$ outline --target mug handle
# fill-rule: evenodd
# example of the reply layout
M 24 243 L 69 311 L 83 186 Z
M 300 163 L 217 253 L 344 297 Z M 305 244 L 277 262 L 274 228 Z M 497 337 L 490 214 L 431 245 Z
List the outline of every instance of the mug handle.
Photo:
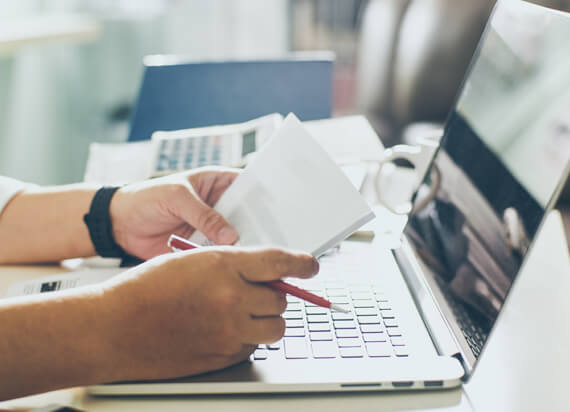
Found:
M 418 145 L 407 145 L 403 144 L 394 146 L 385 150 L 382 159 L 379 163 L 379 166 L 376 178 L 376 191 L 378 200 L 389 210 L 393 213 L 400 215 L 405 215 L 417 212 L 425 207 L 435 196 L 440 186 L 441 178 L 441 174 L 435 163 L 432 168 L 432 182 L 429 193 L 420 201 L 413 206 L 411 201 L 404 202 L 398 205 L 394 206 L 383 197 L 383 192 L 380 186 L 380 176 L 384 166 L 389 163 L 393 163 L 396 159 L 404 159 L 411 163 L 416 170 L 422 170 L 420 177 L 418 172 L 418 180 L 423 177 L 423 170 L 428 164 L 437 146 L 437 142 L 427 141 L 426 144 Z M 416 186 L 421 182 L 416 181 Z

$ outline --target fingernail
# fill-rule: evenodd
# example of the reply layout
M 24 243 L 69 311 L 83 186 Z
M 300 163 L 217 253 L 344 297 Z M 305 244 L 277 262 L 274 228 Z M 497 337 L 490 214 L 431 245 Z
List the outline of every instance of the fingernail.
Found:
M 219 244 L 232 244 L 236 242 L 238 237 L 237 232 L 231 227 L 225 226 L 227 227 L 223 227 L 218 233 L 217 236 L 217 240 Z
M 320 266 L 320 265 L 317 259 L 315 258 L 313 258 L 313 275 L 315 275 L 319 272 Z

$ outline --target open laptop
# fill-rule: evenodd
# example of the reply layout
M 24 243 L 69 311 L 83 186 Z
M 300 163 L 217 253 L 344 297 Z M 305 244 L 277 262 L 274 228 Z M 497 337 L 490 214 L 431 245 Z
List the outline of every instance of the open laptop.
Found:
M 277 58 L 246 60 L 212 61 L 189 61 L 176 56 L 162 55 L 147 56 L 144 61 L 144 72 L 138 97 L 130 123 L 129 142 L 148 140 L 155 131 L 167 131 L 227 124 L 242 123 L 272 113 L 279 113 L 284 116 L 293 111 L 302 121 L 328 118 L 331 114 L 332 91 L 331 87 L 334 61 L 334 54 L 327 52 L 299 52 Z M 303 85 L 303 87 L 290 87 L 290 85 Z
M 344 241 L 339 249 L 321 258 L 321 274 L 302 285 L 351 310 L 349 314 L 327 311 L 291 297 L 284 316 L 287 323 L 285 338 L 274 344 L 260 346 L 248 361 L 220 371 L 182 379 L 150 382 L 124 382 L 90 387 L 90 393 L 104 395 L 238 393 L 436 389 L 457 386 L 471 377 L 502 307 L 509 304 L 508 295 L 544 218 L 556 199 L 569 170 L 570 142 L 568 123 L 570 116 L 570 54 L 565 52 L 570 34 L 570 15 L 523 2 L 506 0 L 497 3 L 446 126 L 441 146 L 413 199 L 415 210 L 409 217 L 399 247 L 390 250 L 380 235 L 372 242 Z

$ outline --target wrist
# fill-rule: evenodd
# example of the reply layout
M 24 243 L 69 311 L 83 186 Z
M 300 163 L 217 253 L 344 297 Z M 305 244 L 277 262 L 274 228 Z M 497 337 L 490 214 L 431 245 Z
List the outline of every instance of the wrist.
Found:
M 123 214 L 121 208 L 123 201 L 124 195 L 123 190 L 119 188 L 115 193 L 111 199 L 109 206 L 109 214 L 111 225 L 112 235 L 116 244 L 126 252 L 128 246 L 127 243 L 127 232 L 124 227 L 123 223 L 124 221 Z
M 100 378 L 98 382 L 109 382 L 139 379 L 143 374 L 136 356 L 140 345 L 148 345 L 144 340 L 144 335 L 148 330 L 140 328 L 141 314 L 141 302 L 139 302 L 139 296 L 133 288 L 133 279 L 141 269 L 136 267 L 101 284 L 101 291 L 97 307 L 98 317 L 101 321 L 102 328 L 101 339 L 102 353 L 105 357 L 99 361 L 101 366 L 97 373 Z
M 124 312 L 130 312 L 131 302 L 128 298 L 120 297 L 116 287 L 107 282 L 101 283 L 93 310 L 98 322 L 97 335 L 95 339 L 100 350 L 95 358 L 97 364 L 92 367 L 97 384 L 127 380 L 131 375 L 132 365 L 129 364 L 129 351 L 134 347 L 129 338 L 129 326 L 125 319 Z
M 92 243 L 97 254 L 103 257 L 115 257 L 122 258 L 128 255 L 117 242 L 114 235 L 113 222 L 111 214 L 111 203 L 115 194 L 120 189 L 117 187 L 101 187 L 94 195 L 88 212 L 84 217 L 84 221 L 87 226 Z

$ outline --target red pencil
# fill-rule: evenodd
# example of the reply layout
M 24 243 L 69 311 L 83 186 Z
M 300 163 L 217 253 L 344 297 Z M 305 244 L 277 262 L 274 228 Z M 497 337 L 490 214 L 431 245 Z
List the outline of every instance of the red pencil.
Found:
M 310 292 L 287 283 L 280 280 L 265 282 L 272 288 L 284 292 L 316 305 L 322 307 L 341 312 L 349 313 L 349 311 L 338 305 L 332 303 L 326 299 L 314 294 Z M 174 250 L 187 250 L 201 247 L 201 246 L 179 236 L 172 234 L 168 241 L 168 247 Z

